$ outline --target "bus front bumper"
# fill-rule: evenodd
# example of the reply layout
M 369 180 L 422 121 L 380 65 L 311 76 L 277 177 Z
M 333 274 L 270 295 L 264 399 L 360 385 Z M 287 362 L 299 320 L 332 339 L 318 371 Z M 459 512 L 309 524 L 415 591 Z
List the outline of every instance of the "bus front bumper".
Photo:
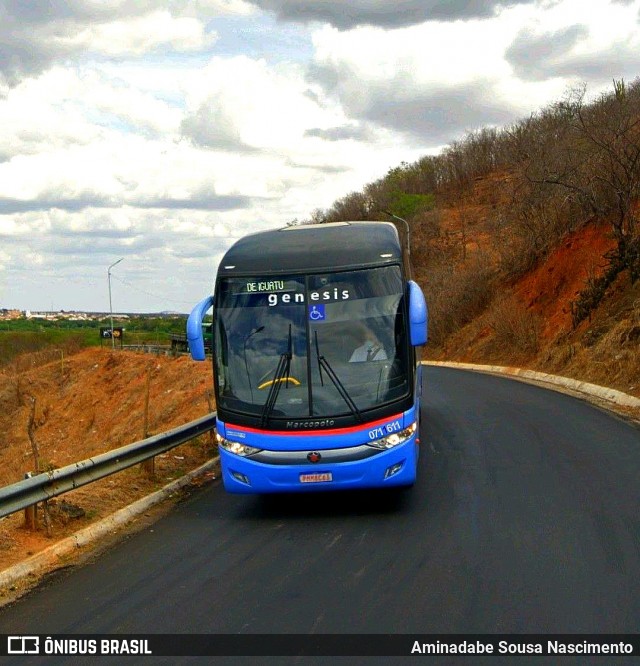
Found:
M 415 435 L 404 443 L 363 460 L 322 464 L 322 460 L 314 464 L 297 465 L 269 464 L 254 461 L 249 457 L 239 456 L 220 448 L 220 457 L 225 490 L 231 493 L 248 494 L 324 491 L 409 486 L 415 483 L 418 452 L 418 447 Z

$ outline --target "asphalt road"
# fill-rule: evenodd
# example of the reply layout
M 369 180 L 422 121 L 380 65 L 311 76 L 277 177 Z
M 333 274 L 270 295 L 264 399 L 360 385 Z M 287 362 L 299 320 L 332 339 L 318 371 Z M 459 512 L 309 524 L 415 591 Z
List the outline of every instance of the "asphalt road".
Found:
M 425 367 L 422 444 L 418 484 L 408 494 L 373 493 L 290 496 L 266 499 L 225 494 L 219 481 L 197 492 L 151 528 L 128 539 L 87 566 L 62 573 L 20 601 L 0 611 L 0 633 L 368 633 L 637 633 L 640 629 L 640 429 L 576 399 L 514 381 L 450 369 Z

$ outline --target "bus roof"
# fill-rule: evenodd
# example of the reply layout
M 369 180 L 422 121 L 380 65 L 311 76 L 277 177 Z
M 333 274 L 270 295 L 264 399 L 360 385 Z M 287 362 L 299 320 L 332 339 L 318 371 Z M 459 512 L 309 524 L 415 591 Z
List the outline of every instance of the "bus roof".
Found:
M 252 234 L 238 240 L 223 257 L 218 272 L 219 276 L 271 274 L 284 274 L 294 272 L 343 270 L 402 263 L 402 251 L 397 231 L 391 222 L 338 222 L 334 223 L 293 226 Z

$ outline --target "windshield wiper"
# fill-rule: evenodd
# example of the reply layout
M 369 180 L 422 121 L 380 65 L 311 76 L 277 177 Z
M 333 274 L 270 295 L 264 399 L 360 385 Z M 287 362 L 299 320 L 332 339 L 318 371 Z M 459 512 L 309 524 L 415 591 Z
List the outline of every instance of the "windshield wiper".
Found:
M 244 361 L 246 372 L 248 382 L 251 394 L 251 399 L 253 405 L 254 402 L 253 393 L 253 389 L 250 376 L 247 358 L 247 344 L 251 337 L 256 334 L 264 330 L 265 326 L 263 325 L 251 331 L 248 336 L 245 337 L 243 345 L 243 351 Z
M 324 356 L 320 355 L 317 331 L 315 331 L 315 345 L 321 384 L 324 386 L 322 375 L 323 368 L 352 413 L 360 422 L 364 422 L 364 418 L 343 384 Z
M 281 354 L 276 369 L 267 398 L 262 411 L 261 418 L 261 426 L 264 427 L 268 422 L 270 416 L 275 406 L 283 380 L 285 380 L 288 389 L 292 354 L 292 331 L 291 324 L 289 324 L 288 343 L 287 351 Z

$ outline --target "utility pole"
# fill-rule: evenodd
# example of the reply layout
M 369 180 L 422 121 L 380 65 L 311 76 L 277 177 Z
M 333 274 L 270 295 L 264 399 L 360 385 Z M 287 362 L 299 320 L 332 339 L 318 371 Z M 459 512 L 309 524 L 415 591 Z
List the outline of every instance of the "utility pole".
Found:
M 125 258 L 121 258 L 109 266 L 108 271 L 108 277 L 109 299 L 110 312 L 111 330 L 112 350 L 116 349 L 115 348 L 114 332 L 113 317 L 112 301 L 111 290 L 111 269 Z

